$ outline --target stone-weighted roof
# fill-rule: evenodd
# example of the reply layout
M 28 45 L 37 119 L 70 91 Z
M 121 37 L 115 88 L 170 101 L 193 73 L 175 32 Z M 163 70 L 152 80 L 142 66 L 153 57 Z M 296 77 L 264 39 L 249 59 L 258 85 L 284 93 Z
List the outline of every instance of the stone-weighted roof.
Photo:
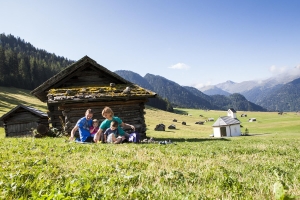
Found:
M 153 97 L 157 94 L 144 88 L 137 85 L 131 84 L 114 84 L 112 87 L 108 86 L 100 86 L 82 87 L 62 88 L 54 89 L 50 89 L 48 93 L 48 102 L 53 103 L 63 101 L 83 101 L 88 99 L 90 101 L 105 100 L 109 100 L 113 98 L 116 100 L 119 99 L 137 99 L 144 98 Z

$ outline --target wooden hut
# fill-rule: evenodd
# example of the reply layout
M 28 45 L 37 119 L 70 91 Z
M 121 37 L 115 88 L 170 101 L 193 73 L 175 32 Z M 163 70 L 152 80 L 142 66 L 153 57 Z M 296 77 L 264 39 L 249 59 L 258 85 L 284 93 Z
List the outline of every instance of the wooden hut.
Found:
M 2 116 L 0 119 L 3 123 L 6 137 L 21 137 L 32 136 L 32 131 L 33 129 L 37 129 L 39 125 L 42 125 L 48 129 L 49 127 L 47 114 L 43 112 L 32 107 L 30 107 L 23 105 L 18 105 L 10 111 Z
M 134 125 L 137 131 L 141 133 L 142 136 L 146 136 L 146 127 L 144 115 L 145 102 L 150 98 L 155 97 L 156 93 L 145 89 L 126 80 L 102 66 L 92 59 L 86 56 L 69 66 L 54 76 L 49 79 L 31 92 L 34 95 L 43 102 L 46 102 L 49 110 L 48 114 L 52 126 L 60 130 L 64 130 L 69 133 L 75 125 L 78 119 L 84 116 L 86 110 L 90 108 L 93 109 L 94 115 L 93 119 L 98 119 L 100 123 L 104 120 L 101 113 L 104 107 L 107 106 L 111 107 L 116 116 L 120 117 L 125 122 Z

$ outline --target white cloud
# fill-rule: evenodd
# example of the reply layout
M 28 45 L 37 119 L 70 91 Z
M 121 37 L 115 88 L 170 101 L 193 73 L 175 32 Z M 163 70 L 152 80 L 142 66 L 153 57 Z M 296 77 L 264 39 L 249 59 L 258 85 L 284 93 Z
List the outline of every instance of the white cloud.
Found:
M 287 67 L 277 67 L 273 65 L 273 66 L 270 67 L 269 70 L 271 73 L 275 75 L 276 74 L 278 74 L 283 73 L 287 71 Z
M 205 82 L 207 83 L 196 83 L 192 84 L 192 87 L 194 87 L 200 90 L 201 88 L 209 86 L 212 86 L 212 82 L 210 81 Z
M 183 63 L 178 63 L 174 65 L 173 65 L 167 68 L 176 69 L 181 69 L 179 70 L 183 69 L 186 70 L 190 69 L 190 66 L 187 65 Z
M 296 66 L 295 67 L 295 68 L 300 70 L 300 64 Z

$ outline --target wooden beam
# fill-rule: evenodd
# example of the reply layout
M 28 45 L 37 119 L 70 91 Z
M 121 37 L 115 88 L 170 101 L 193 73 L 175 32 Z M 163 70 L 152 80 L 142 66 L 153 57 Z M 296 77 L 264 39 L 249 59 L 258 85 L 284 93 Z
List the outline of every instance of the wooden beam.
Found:
M 79 109 L 91 107 L 105 106 L 120 105 L 126 105 L 142 103 L 146 102 L 143 100 L 133 100 L 131 101 L 120 101 L 102 102 L 98 102 L 76 103 L 60 105 L 58 106 L 58 110 L 74 109 L 78 108 Z

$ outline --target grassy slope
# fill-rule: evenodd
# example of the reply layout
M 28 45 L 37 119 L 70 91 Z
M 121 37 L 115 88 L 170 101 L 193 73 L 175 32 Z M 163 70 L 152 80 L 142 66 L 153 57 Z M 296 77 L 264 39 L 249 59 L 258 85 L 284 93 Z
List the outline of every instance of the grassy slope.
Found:
M 228 112 L 224 111 L 208 111 L 192 109 L 180 109 L 181 113 L 183 111 L 190 115 L 186 115 L 170 113 L 153 109 L 146 109 L 146 120 L 148 127 L 147 135 L 155 137 L 164 137 L 175 138 L 179 137 L 186 138 L 192 138 L 207 137 L 213 132 L 212 125 L 215 121 L 207 122 L 203 125 L 198 125 L 194 123 L 197 121 L 204 121 L 208 118 L 213 118 L 216 120 L 221 116 L 226 116 Z M 277 112 L 248 112 L 238 111 L 237 116 L 240 121 L 242 126 L 241 131 L 245 132 L 246 127 L 249 131 L 249 134 L 259 134 L 282 133 L 293 133 L 300 134 L 300 116 L 295 113 L 290 112 L 282 115 L 278 115 Z M 155 125 L 161 123 L 163 123 L 168 126 L 172 124 L 176 125 L 176 130 L 169 129 L 162 134 L 159 132 L 154 131 Z M 248 118 L 255 118 L 258 120 L 255 122 L 248 122 Z M 242 113 L 246 113 L 248 117 L 239 117 Z M 188 124 L 185 126 L 180 123 L 184 121 Z M 173 119 L 177 119 L 177 122 L 172 122 Z M 200 117 L 201 114 L 204 117 Z
M 6 199 L 31 198 L 38 198 L 42 195 L 51 199 L 56 198 L 70 196 L 74 198 L 83 199 L 93 196 L 97 199 L 110 199 L 114 198 L 125 199 L 249 199 L 274 199 L 273 190 L 274 183 L 279 179 L 285 183 L 288 187 L 286 191 L 287 195 L 300 197 L 300 153 L 299 149 L 300 143 L 299 116 L 294 113 L 288 113 L 281 116 L 274 113 L 247 112 L 248 118 L 239 118 L 244 126 L 243 131 L 246 127 L 255 136 L 226 138 L 209 138 L 208 135 L 212 133 L 212 122 L 202 125 L 196 125 L 195 121 L 203 121 L 207 118 L 212 117 L 216 119 L 220 116 L 226 115 L 226 111 L 208 111 L 188 109 L 181 109 L 177 111 L 189 113 L 191 116 L 165 112 L 147 107 L 146 112 L 147 135 L 160 140 L 171 138 L 177 145 L 144 144 L 138 145 L 131 144 L 119 145 L 81 145 L 66 142 L 66 138 L 47 138 L 43 139 L 21 138 L 8 138 L 0 140 L 0 152 L 6 152 L 0 155 L 0 198 Z M 30 95 L 26 91 L 9 88 L 0 88 L 1 116 L 19 103 L 33 106 L 45 111 L 46 106 Z M 177 129 L 163 132 L 154 131 L 155 125 L 162 122 L 166 125 L 175 124 Z M 259 121 L 250 123 L 246 120 L 254 116 Z M 187 121 L 187 126 L 181 125 L 181 121 Z M 179 121 L 175 123 L 171 122 L 175 117 Z M 0 134 L 4 135 L 3 128 L 0 128 Z M 205 117 L 199 117 L 200 113 Z M 238 112 L 238 116 L 243 112 Z
M 20 104 L 23 104 L 28 106 L 32 106 L 43 111 L 47 111 L 47 105 L 36 98 L 30 94 L 30 92 L 31 91 L 14 88 L 8 87 L 0 87 L 0 116 L 1 116 L 9 111 L 16 106 Z
M 45 112 L 47 109 L 47 105 L 36 98 L 30 94 L 30 92 L 31 91 L 14 88 L 8 87 L 0 87 L 0 116 L 4 115 L 5 114 L 18 105 L 21 104 L 29 106 L 32 106 L 40 110 Z M 0 129 L 0 138 L 5 136 L 4 131 L 4 130 L 1 126 Z M 0 125 L 2 125 L 2 121 L 1 120 Z

